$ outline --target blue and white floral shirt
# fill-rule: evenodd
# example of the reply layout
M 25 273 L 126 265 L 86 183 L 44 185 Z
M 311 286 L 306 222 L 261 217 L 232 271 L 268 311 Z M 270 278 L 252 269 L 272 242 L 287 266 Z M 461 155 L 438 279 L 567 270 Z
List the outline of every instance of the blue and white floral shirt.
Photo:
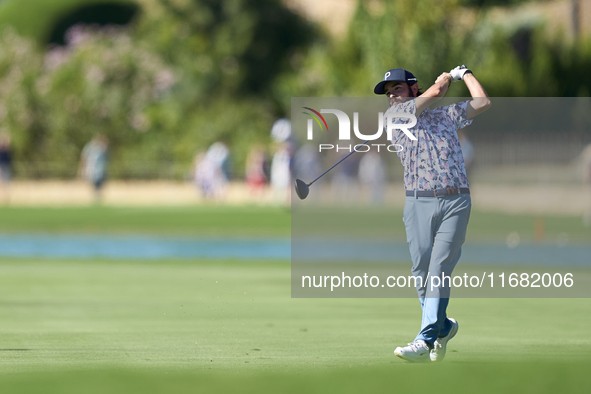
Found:
M 404 184 L 407 191 L 419 190 L 419 191 L 439 189 L 448 187 L 465 188 L 469 186 L 462 153 L 456 130 L 463 128 L 473 122 L 466 118 L 466 107 L 469 101 L 465 101 L 431 110 L 427 108 L 417 117 L 417 124 L 408 130 L 417 138 L 415 142 L 400 130 L 394 130 L 391 143 L 400 145 L 404 148 L 397 153 L 404 168 Z M 391 106 L 384 115 L 386 119 L 394 112 L 416 115 L 416 100 L 409 101 Z M 390 119 L 395 123 L 408 123 L 409 119 L 401 117 Z

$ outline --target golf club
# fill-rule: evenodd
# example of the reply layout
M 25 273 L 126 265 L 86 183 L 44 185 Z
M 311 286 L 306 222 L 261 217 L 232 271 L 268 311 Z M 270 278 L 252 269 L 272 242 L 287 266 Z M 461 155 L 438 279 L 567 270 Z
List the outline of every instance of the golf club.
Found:
M 311 182 L 307 184 L 300 179 L 295 179 L 295 189 L 296 193 L 300 199 L 304 199 L 308 196 L 309 192 L 309 187 L 315 182 L 335 167 L 350 156 L 358 150 L 355 149 L 341 159 L 327 170 Z M 357 146 L 365 145 L 370 140 L 368 140 Z

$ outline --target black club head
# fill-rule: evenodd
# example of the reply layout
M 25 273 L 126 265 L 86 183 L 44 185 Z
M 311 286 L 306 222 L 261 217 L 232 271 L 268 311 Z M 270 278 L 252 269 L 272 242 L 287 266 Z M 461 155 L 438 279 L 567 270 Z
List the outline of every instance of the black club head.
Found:
M 304 199 L 308 196 L 309 192 L 309 186 L 303 181 L 299 179 L 296 179 L 295 184 L 295 189 L 296 193 L 300 199 Z

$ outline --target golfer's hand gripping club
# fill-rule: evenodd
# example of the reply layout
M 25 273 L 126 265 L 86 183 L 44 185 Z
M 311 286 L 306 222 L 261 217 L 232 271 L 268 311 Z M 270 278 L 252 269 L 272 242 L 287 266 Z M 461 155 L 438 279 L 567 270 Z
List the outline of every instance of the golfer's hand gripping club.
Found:
M 464 75 L 468 72 L 472 72 L 464 65 L 460 66 L 458 66 L 451 70 L 450 73 L 454 82 L 456 82 L 463 79 Z

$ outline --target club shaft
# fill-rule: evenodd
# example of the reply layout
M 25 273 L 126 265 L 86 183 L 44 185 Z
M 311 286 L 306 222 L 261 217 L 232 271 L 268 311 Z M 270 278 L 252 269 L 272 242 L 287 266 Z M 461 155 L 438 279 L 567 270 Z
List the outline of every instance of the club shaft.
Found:
M 312 185 L 315 182 L 331 170 L 343 161 L 356 152 L 355 147 L 351 152 L 341 159 L 336 163 L 319 176 L 308 184 L 308 186 Z M 364 145 L 371 140 L 368 140 L 364 142 L 361 145 Z M 355 146 L 361 146 L 359 145 L 357 145 Z

